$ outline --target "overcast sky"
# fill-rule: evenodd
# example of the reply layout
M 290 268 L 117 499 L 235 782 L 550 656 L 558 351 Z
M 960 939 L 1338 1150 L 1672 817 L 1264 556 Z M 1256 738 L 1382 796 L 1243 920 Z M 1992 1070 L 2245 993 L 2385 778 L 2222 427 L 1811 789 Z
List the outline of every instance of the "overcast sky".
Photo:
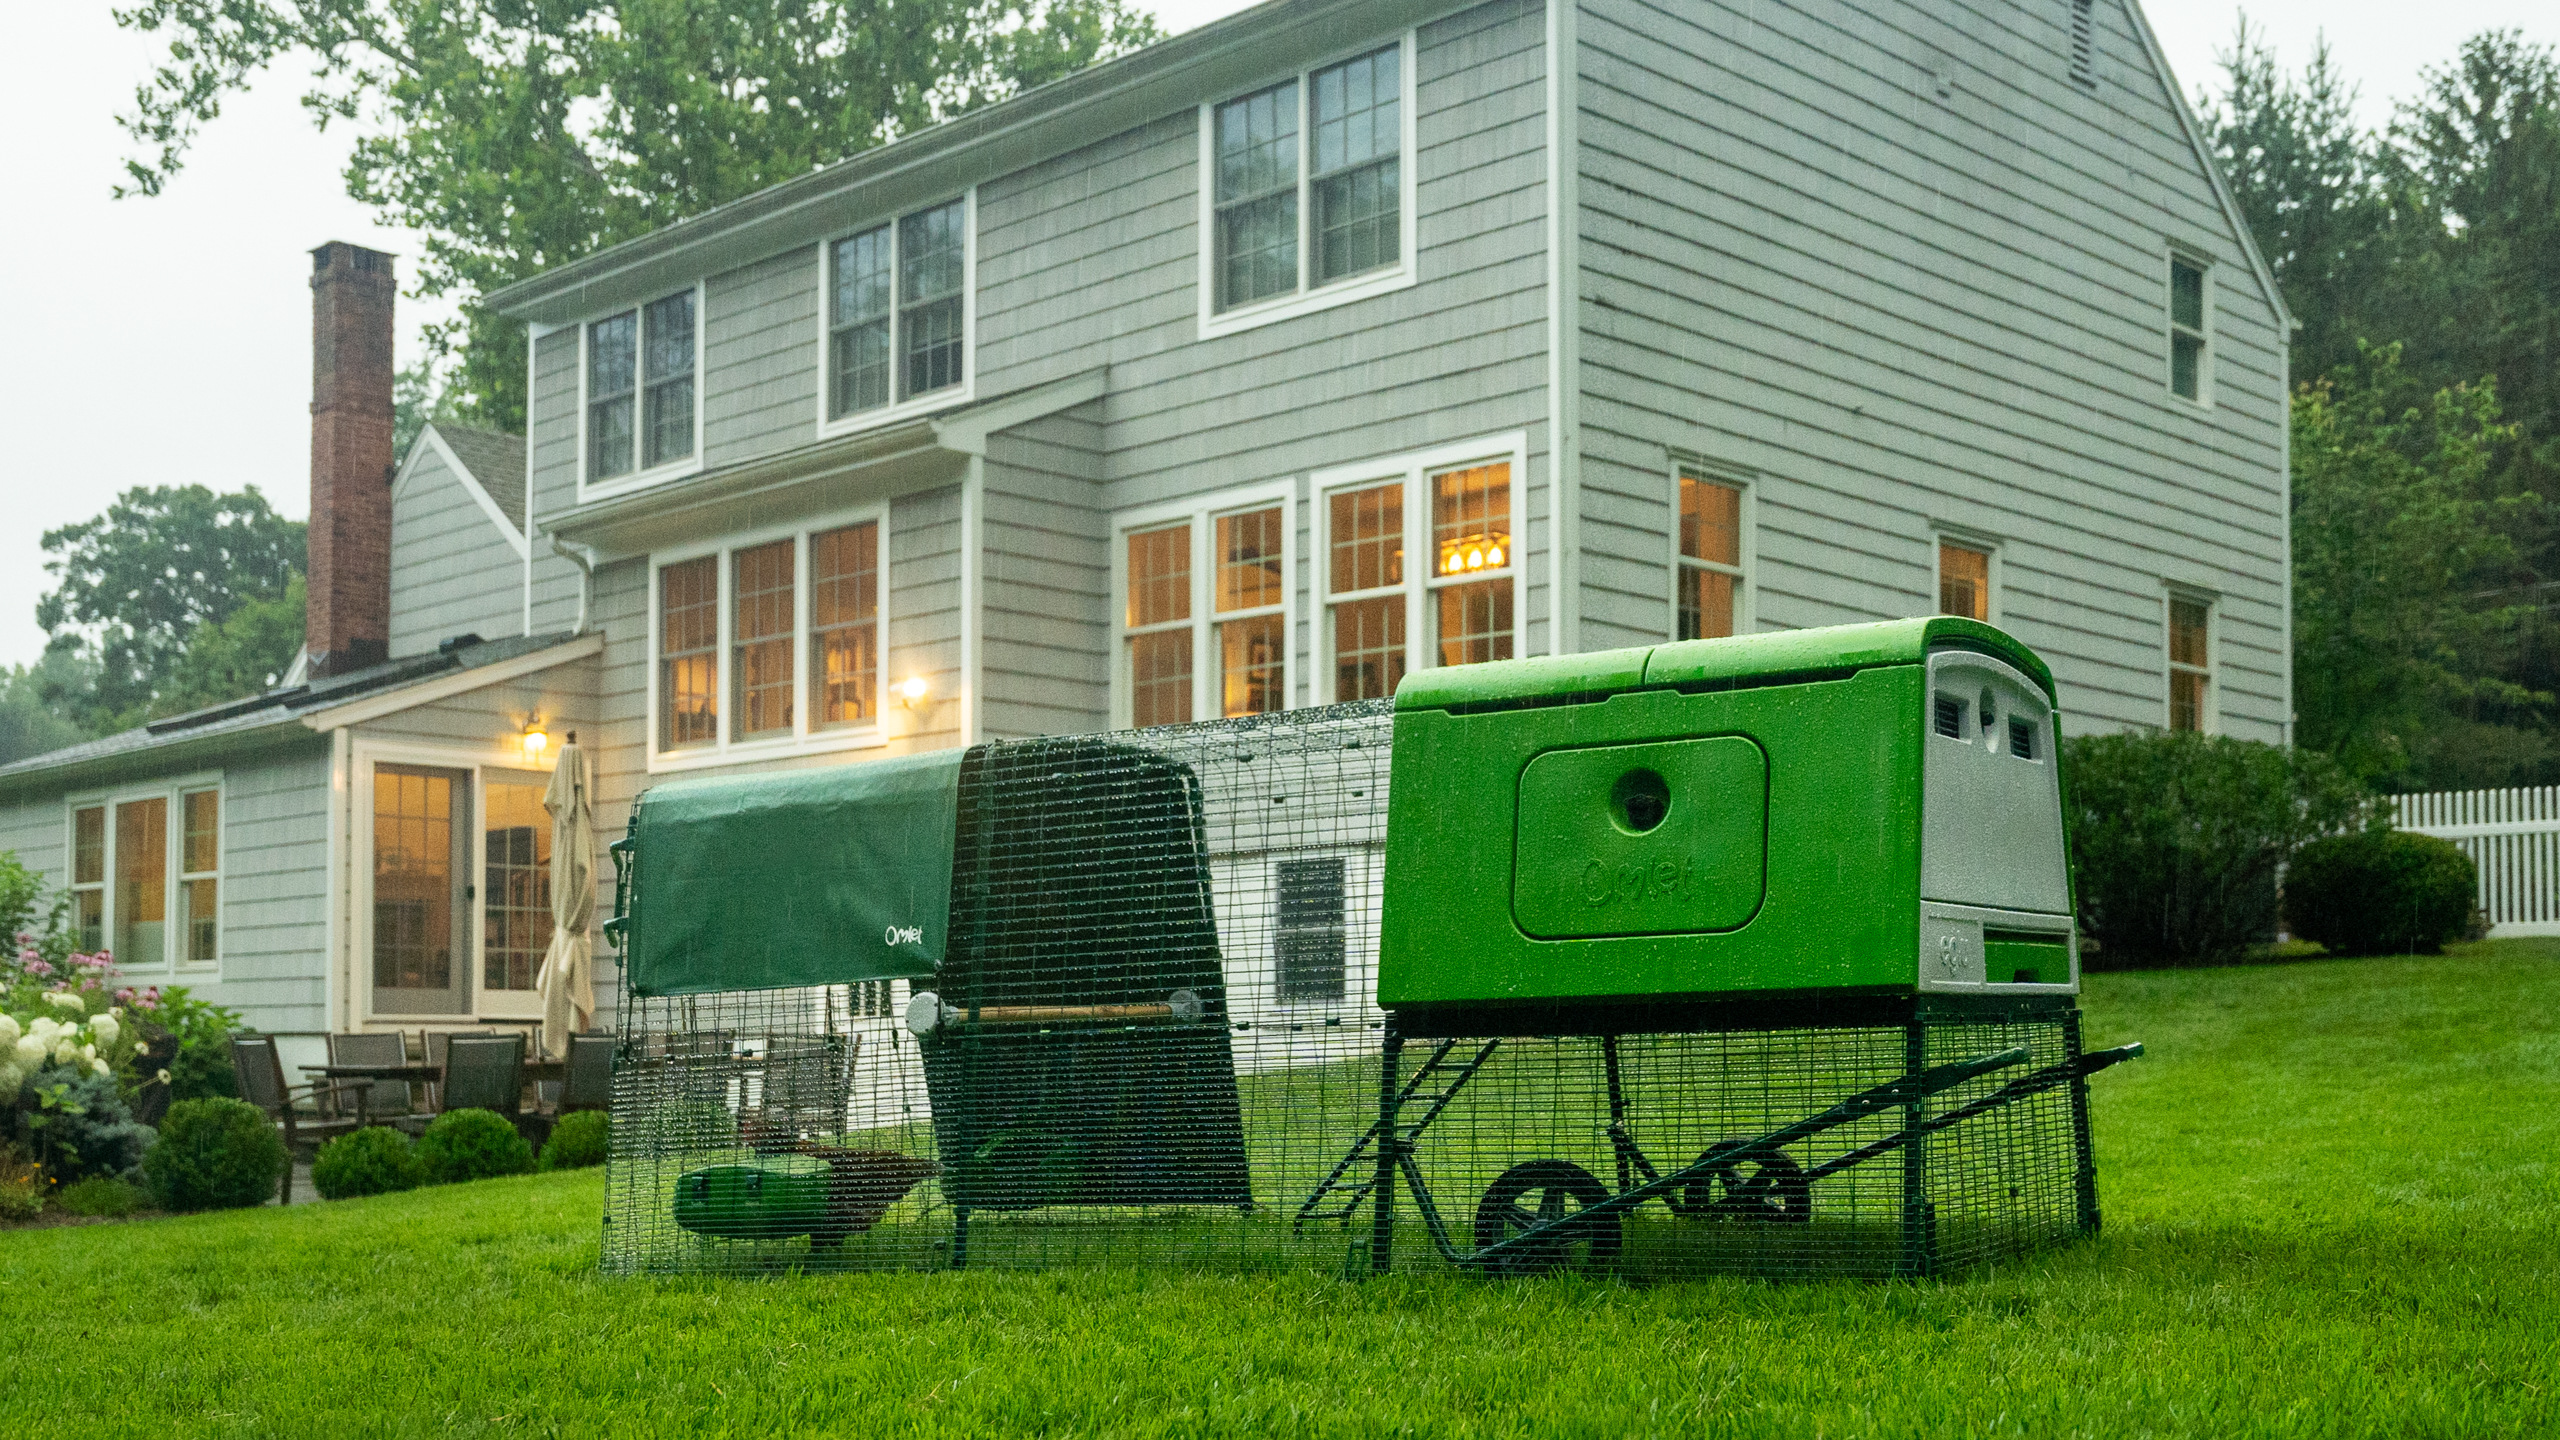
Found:
M 0 273 L 9 276 L 20 339 L 0 349 L 0 427 L 15 447 L 0 473 L 0 665 L 34 660 L 43 649 L 32 608 L 52 583 L 42 570 L 41 532 L 95 515 L 128 486 L 195 482 L 226 491 L 256 484 L 289 516 L 307 510 L 309 361 L 308 249 L 333 238 L 414 255 L 414 239 L 376 226 L 342 191 L 345 132 L 316 133 L 296 103 L 301 75 L 288 70 L 228 107 L 165 195 L 155 199 L 110 199 L 127 143 L 112 121 L 157 54 L 152 43 L 117 29 L 104 2 L 14 5 L 12 53 L 44 61 L 17 65 L 0 93 L 0 133 L 11 137 L 0 170 L 14 219 L 0 227 Z M 2324 28 L 2344 72 L 2361 84 L 2368 124 L 2417 87 L 2419 67 L 2446 59 L 2464 37 L 2495 25 L 2526 28 L 2539 40 L 2560 39 L 2547 0 L 2318 0 L 2260 0 L 2246 8 L 2296 67 Z M 2228 46 L 2239 7 L 2226 0 L 2151 0 L 2147 8 L 2185 93 L 2210 77 L 2215 49 Z M 1169 29 L 1182 30 L 1247 7 L 1244 0 L 1161 0 L 1156 9 Z M 417 324 L 434 313 L 403 299 L 403 364 L 412 356 Z

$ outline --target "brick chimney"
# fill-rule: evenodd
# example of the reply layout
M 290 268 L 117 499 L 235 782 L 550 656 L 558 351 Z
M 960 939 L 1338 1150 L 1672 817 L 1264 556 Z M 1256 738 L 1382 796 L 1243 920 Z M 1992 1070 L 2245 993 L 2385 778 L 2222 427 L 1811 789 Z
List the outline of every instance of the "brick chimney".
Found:
M 344 674 L 387 658 L 394 411 L 393 311 L 395 288 L 392 256 L 339 241 L 313 250 L 314 351 L 306 638 L 310 677 Z

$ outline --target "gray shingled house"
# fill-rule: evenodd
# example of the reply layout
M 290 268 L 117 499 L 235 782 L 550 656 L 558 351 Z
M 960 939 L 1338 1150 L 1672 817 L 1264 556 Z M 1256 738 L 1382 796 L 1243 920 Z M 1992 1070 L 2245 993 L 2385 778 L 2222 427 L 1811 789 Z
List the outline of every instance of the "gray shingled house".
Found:
M 2187 727 L 2281 740 L 2289 720 L 2285 312 L 2132 0 L 1814 0 L 1784 7 L 1703 0 L 1277 0 L 507 288 L 489 302 L 530 325 L 531 415 L 525 440 L 437 426 L 389 473 L 389 260 L 342 245 L 318 251 L 312 617 L 307 670 L 277 693 L 0 769 L 0 842 L 76 889 L 84 919 L 131 969 L 189 983 L 278 1030 L 449 1026 L 531 1016 L 544 830 L 527 731 L 577 732 L 597 759 L 603 828 L 660 776 L 824 764 L 999 737 L 1161 723 L 1383 695 L 1413 667 L 1950 610 L 1995 620 L 2051 659 L 2076 728 Z

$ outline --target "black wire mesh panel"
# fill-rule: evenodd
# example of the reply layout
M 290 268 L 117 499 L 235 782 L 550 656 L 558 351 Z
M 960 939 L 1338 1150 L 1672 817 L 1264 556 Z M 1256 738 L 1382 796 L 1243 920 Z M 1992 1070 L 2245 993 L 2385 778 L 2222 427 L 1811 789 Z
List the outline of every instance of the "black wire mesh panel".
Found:
M 1578 1268 L 1639 1277 L 1928 1273 L 2018 1254 L 2096 1223 L 2070 1011 L 1877 1009 L 1825 1026 L 1662 1007 L 1511 1014 L 1473 1034 L 1422 1030 L 1374 1005 L 1390 710 L 1377 703 L 1104 736 L 987 744 L 963 760 L 948 949 L 934 979 L 632 999 L 623 1008 L 606 1219 L 605 1268 L 619 1273 L 1086 1264 L 1519 1273 Z

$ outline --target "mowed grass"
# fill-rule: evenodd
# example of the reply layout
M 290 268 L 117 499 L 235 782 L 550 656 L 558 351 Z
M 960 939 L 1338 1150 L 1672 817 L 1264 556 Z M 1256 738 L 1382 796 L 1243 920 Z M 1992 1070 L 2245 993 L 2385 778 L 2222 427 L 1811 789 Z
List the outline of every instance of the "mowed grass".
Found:
M 1492 1282 L 1447 1276 L 1348 1283 L 1317 1273 L 1251 1277 L 1103 1272 L 841 1275 L 756 1281 L 608 1280 L 595 1274 L 601 1183 L 596 1172 L 480 1184 L 373 1200 L 0 1236 L 0 1409 L 22 1433 L 59 1435 L 848 1434 L 2515 1436 L 2560 1434 L 2560 942 L 2498 942 L 2445 956 L 2091 978 L 2091 1044 L 2145 1040 L 2151 1055 L 2095 1082 L 2105 1235 L 2032 1263 L 1923 1284 Z

